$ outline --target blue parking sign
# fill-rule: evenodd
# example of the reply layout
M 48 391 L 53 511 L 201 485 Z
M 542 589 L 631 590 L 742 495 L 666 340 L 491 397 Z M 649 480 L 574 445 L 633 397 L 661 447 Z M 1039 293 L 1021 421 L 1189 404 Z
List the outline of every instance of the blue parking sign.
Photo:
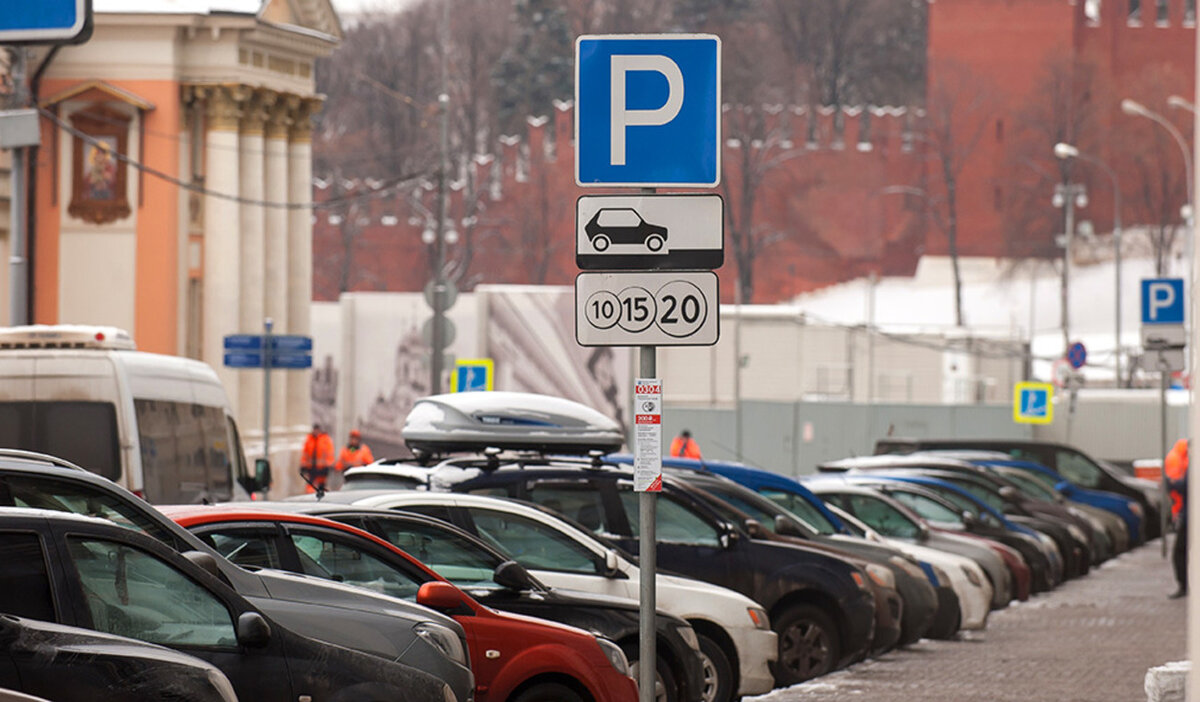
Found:
M 1142 324 L 1172 324 L 1179 325 L 1184 323 L 1185 311 L 1184 282 L 1182 278 L 1162 278 L 1158 279 L 1142 279 L 1141 284 Z
M 92 30 L 92 0 L 11 0 L 7 2 L 0 2 L 0 44 L 16 44 L 27 43 L 40 44 L 79 43 L 89 38 Z
M 579 36 L 576 45 L 576 182 L 582 186 L 668 187 L 673 186 L 713 187 L 720 183 L 720 39 L 714 35 L 646 35 Z

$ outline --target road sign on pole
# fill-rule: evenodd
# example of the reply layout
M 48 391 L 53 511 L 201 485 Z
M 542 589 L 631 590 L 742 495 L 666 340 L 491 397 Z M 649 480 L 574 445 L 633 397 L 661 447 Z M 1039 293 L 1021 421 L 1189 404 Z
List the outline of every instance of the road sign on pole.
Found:
M 5 3 L 0 12 L 0 44 L 57 44 L 78 43 L 88 40 L 92 31 L 92 0 L 13 0 Z
M 1014 385 L 1013 408 L 1013 418 L 1015 423 L 1038 424 L 1050 424 L 1053 420 L 1053 405 L 1051 401 L 1053 393 L 1053 387 L 1050 383 L 1032 382 L 1019 382 Z
M 312 367 L 312 337 L 297 335 L 273 335 L 268 333 L 264 335 L 238 334 L 224 336 L 224 365 L 234 368 L 260 368 L 303 369 Z
M 457 361 L 450 382 L 450 392 L 492 391 L 494 387 L 494 359 L 486 358 L 484 359 L 462 359 Z
M 721 109 L 720 84 L 720 38 L 714 35 L 694 34 L 580 36 L 576 43 L 576 137 L 576 154 L 576 182 L 581 186 L 618 185 L 639 187 L 676 186 L 713 187 L 720 183 Z
M 1160 279 L 1142 279 L 1141 284 L 1141 299 L 1142 321 L 1143 325 L 1156 324 L 1184 324 L 1186 301 L 1184 294 L 1184 282 L 1182 278 L 1162 278 Z
M 576 339 L 582 346 L 658 346 L 714 345 L 719 338 L 719 304 L 717 275 L 712 271 L 581 272 L 576 279 Z
M 1077 370 L 1081 368 L 1086 364 L 1087 354 L 1086 348 L 1082 342 L 1075 342 L 1069 348 L 1067 354 L 1067 359 L 1073 369 Z
M 577 201 L 576 263 L 582 270 L 613 270 L 715 269 L 723 265 L 723 200 L 718 194 L 647 194 L 582 196 Z

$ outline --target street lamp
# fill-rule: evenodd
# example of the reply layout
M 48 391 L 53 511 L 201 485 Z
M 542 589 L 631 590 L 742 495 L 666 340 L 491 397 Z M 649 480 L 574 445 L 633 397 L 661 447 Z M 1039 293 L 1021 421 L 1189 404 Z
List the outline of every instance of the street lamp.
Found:
M 1065 356 L 1070 346 L 1069 319 L 1069 273 L 1071 258 L 1071 246 L 1074 234 L 1074 211 L 1076 207 L 1085 208 L 1088 202 L 1085 188 L 1082 184 L 1072 183 L 1056 183 L 1052 202 L 1055 208 L 1065 208 L 1065 231 L 1059 244 L 1063 249 L 1063 262 L 1061 282 L 1061 321 Z
M 1170 133 L 1179 147 L 1184 160 L 1187 191 L 1187 199 L 1188 211 L 1183 214 L 1187 221 L 1190 235 L 1192 218 L 1193 176 L 1191 151 L 1184 137 L 1177 127 L 1160 114 L 1154 112 L 1137 102 L 1130 99 L 1124 99 L 1121 103 L 1121 109 L 1126 114 L 1148 118 L 1161 126 Z M 1173 95 L 1172 99 L 1168 99 L 1168 104 L 1185 109 L 1195 109 L 1187 101 Z
M 1168 97 L 1167 102 L 1168 106 L 1189 111 L 1195 114 L 1196 112 L 1196 107 L 1193 103 L 1178 95 L 1172 95 Z
M 1110 180 L 1114 196 L 1113 237 L 1115 272 L 1115 386 L 1121 388 L 1121 239 L 1122 235 L 1121 218 L 1121 193 L 1115 171 L 1100 159 L 1081 152 L 1074 146 L 1062 142 L 1055 144 L 1054 153 L 1056 157 L 1063 160 L 1075 158 L 1097 166 L 1105 172 Z

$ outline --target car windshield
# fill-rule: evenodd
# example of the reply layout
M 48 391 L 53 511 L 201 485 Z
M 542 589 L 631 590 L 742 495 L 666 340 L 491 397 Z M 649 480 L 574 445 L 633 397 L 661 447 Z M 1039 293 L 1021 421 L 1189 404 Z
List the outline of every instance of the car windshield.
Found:
M 930 521 L 951 524 L 959 527 L 963 526 L 960 513 L 927 496 L 911 492 L 894 490 L 888 492 L 889 496 L 911 509 L 923 518 Z
M 1017 470 L 1010 471 L 1006 470 L 1001 473 L 1005 478 L 1019 487 L 1022 491 L 1040 499 L 1051 501 L 1057 501 L 1060 496 L 1052 487 L 1047 487 L 1031 474 L 1025 474 L 1021 471 Z
M 971 480 L 954 477 L 949 477 L 945 479 L 969 493 L 976 498 L 993 509 L 1003 513 L 1009 507 L 1004 499 L 997 493 L 990 490 L 986 487 Z
M 800 527 L 815 534 L 817 530 L 810 527 L 803 520 L 781 508 L 776 504 L 752 492 L 745 491 L 731 486 L 705 486 L 705 490 L 760 522 L 762 526 L 772 532 L 776 532 L 776 518 L 780 517 L 799 523 Z
M 376 523 L 378 535 L 417 559 L 454 584 L 464 589 L 502 589 L 500 585 L 492 578 L 501 561 L 490 552 L 460 535 L 433 525 L 392 519 L 377 519 Z
M 819 533 L 825 535 L 832 535 L 838 533 L 837 527 L 803 495 L 774 488 L 760 488 L 757 493 L 779 505 L 784 509 L 797 516 L 804 522 L 815 529 Z

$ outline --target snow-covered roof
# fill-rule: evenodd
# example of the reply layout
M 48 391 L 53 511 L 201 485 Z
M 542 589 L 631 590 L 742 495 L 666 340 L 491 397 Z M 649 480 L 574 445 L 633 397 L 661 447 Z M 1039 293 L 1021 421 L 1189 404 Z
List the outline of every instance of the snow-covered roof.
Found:
M 262 8 L 265 0 L 93 0 L 93 9 L 97 13 L 132 14 L 183 14 L 206 15 L 216 13 L 227 13 L 257 15 Z

